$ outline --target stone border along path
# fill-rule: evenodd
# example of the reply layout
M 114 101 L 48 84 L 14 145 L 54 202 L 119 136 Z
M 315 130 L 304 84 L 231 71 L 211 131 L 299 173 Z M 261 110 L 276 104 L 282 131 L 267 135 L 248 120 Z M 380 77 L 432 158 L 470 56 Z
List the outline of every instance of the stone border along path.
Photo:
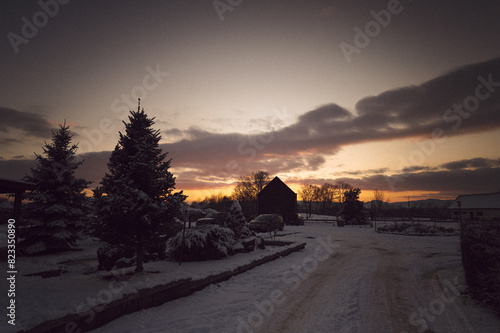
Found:
M 99 309 L 94 308 L 95 317 L 88 323 L 85 321 L 89 319 L 77 313 L 69 314 L 61 318 L 48 321 L 37 325 L 27 330 L 18 331 L 18 333 L 86 332 L 95 329 L 123 316 L 134 312 L 152 307 L 156 307 L 173 300 L 190 295 L 197 291 L 201 290 L 210 285 L 218 283 L 229 279 L 234 276 L 245 272 L 256 267 L 305 248 L 306 243 L 300 243 L 284 250 L 256 260 L 232 270 L 213 275 L 200 279 L 194 280 L 190 278 L 173 281 L 167 284 L 139 290 L 137 293 L 124 295 L 121 299 L 116 300 L 106 304 L 98 305 Z

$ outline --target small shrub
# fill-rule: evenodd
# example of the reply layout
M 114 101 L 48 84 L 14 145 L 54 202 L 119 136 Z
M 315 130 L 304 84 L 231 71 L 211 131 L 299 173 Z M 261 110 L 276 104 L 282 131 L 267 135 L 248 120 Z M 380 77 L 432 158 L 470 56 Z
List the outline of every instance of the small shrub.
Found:
M 234 254 L 234 248 L 237 243 L 234 238 L 235 236 L 231 229 L 222 227 L 218 225 L 205 225 L 201 227 L 185 230 L 184 243 L 183 247 L 183 233 L 179 232 L 176 236 L 172 237 L 167 243 L 167 252 L 177 260 L 180 260 L 182 252 L 182 261 L 198 261 L 218 259 Z
M 397 224 L 392 225 L 386 225 L 377 229 L 378 232 L 395 233 L 415 234 L 430 235 L 434 235 L 440 233 L 455 233 L 455 230 L 451 228 L 439 227 L 421 224 L 413 224 L 405 223 Z
M 132 258 L 135 254 L 134 250 L 129 248 L 125 246 L 112 246 L 107 244 L 98 248 L 97 252 L 97 256 L 99 264 L 99 270 L 111 270 L 118 260 L 122 258 Z

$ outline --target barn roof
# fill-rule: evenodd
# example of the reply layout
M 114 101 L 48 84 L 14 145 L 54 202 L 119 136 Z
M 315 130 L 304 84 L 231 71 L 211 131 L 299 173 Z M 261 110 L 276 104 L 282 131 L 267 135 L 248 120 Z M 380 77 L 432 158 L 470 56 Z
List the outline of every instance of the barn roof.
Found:
M 477 194 L 463 195 L 458 196 L 455 200 L 449 207 L 449 209 L 459 209 L 457 202 L 460 201 L 461 203 L 461 209 L 500 209 L 500 192 L 495 193 Z
M 259 194 L 266 191 L 266 189 L 268 190 L 272 188 L 282 188 L 294 194 L 296 193 L 288 187 L 283 181 L 276 176 L 276 177 L 267 184 L 259 193 Z

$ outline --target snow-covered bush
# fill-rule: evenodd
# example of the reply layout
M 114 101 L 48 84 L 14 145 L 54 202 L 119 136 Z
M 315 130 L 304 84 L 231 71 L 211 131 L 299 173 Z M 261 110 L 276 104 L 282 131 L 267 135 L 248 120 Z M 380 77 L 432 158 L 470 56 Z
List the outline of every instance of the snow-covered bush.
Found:
M 130 259 L 135 255 L 134 250 L 125 246 L 113 246 L 106 244 L 105 246 L 99 247 L 97 251 L 97 255 L 99 266 L 98 270 L 111 270 L 118 260 L 122 258 Z
M 218 259 L 234 254 L 233 248 L 237 244 L 234 233 L 231 229 L 222 227 L 218 225 L 205 225 L 198 228 L 186 229 L 183 243 L 183 232 L 179 232 L 176 236 L 172 237 L 167 243 L 167 252 L 177 260 L 182 256 L 182 261 L 198 261 Z
M 183 235 L 181 231 L 167 242 L 167 252 L 178 261 L 182 255 L 182 261 L 198 261 L 215 259 L 219 259 L 240 252 L 246 252 L 263 247 L 263 240 L 248 229 L 246 220 L 241 207 L 238 201 L 234 201 L 225 219 L 218 222 L 225 225 L 223 227 L 218 224 L 205 224 L 192 229 L 186 229 L 184 237 L 184 247 L 182 250 Z M 212 215 L 219 215 L 223 213 L 213 211 Z
M 245 238 L 242 237 L 235 248 L 236 253 L 237 252 L 250 252 L 257 249 L 265 249 L 264 239 L 262 237 L 253 235 Z
M 195 208 L 188 205 L 184 202 L 183 202 L 179 211 L 180 214 L 179 214 L 182 219 L 187 222 L 195 222 L 199 219 L 205 217 L 206 214 L 207 216 L 208 211 L 200 208 Z

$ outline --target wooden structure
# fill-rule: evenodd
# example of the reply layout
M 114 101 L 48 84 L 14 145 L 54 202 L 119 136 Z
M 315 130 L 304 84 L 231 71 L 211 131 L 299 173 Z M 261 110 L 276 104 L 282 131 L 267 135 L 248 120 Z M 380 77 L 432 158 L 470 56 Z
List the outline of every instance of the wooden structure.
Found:
M 14 204 L 13 217 L 16 221 L 16 222 L 20 221 L 22 201 L 23 193 L 28 190 L 32 190 L 35 189 L 36 184 L 22 181 L 18 181 L 0 178 L 0 193 L 5 194 L 14 194 L 15 196 Z
M 292 190 L 282 181 L 277 176 L 271 181 L 257 194 L 258 214 L 280 214 L 283 218 L 284 222 L 287 223 L 296 219 L 297 209 L 297 194 Z

